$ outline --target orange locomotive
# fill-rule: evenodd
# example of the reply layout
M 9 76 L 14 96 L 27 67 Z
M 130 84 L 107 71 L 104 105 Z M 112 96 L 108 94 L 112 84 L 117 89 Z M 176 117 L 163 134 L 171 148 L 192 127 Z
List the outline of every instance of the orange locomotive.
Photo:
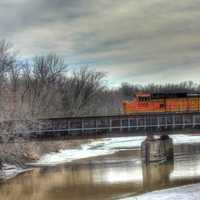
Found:
M 139 92 L 141 93 L 137 93 L 132 101 L 124 101 L 123 104 L 123 109 L 125 114 L 143 113 L 148 112 L 183 112 L 200 111 L 200 94 L 177 93 L 143 93 Z

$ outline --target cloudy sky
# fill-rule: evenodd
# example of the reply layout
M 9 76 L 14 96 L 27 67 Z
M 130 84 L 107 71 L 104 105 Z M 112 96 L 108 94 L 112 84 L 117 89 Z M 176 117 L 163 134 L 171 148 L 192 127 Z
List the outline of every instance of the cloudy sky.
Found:
M 67 63 L 73 66 L 88 65 L 92 68 L 106 72 L 110 84 L 115 86 L 123 82 L 139 83 L 146 84 L 152 82 L 158 83 L 173 82 L 179 82 L 185 80 L 191 80 L 199 82 L 200 78 L 200 0 L 0 0 L 0 39 L 4 39 L 13 43 L 15 48 L 20 51 L 20 55 L 24 58 L 30 58 L 36 55 L 45 54 L 52 52 L 64 57 Z

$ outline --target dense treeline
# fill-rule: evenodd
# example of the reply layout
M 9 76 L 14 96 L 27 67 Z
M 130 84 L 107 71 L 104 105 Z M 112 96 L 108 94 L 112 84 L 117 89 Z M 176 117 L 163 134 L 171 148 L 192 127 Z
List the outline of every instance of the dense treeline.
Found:
M 170 83 L 162 85 L 154 84 L 153 83 L 148 85 L 134 85 L 127 83 L 122 83 L 121 88 L 120 86 L 119 91 L 123 99 L 129 100 L 133 98 L 133 94 L 140 91 L 146 92 L 159 93 L 177 93 L 181 92 L 194 93 L 199 93 L 200 91 L 200 84 L 197 84 L 191 81 L 186 81 L 184 82 L 183 82 L 175 84 Z
M 115 97 L 115 92 L 108 90 L 103 83 L 104 74 L 100 72 L 92 71 L 88 67 L 83 67 L 78 70 L 74 71 L 67 66 L 62 58 L 55 55 L 38 56 L 30 60 L 20 62 L 10 50 L 10 46 L 4 41 L 0 43 L 0 92 L 1 120 L 9 119 L 34 118 L 68 116 L 96 115 L 99 114 L 107 114 L 111 112 L 120 112 L 119 103 Z

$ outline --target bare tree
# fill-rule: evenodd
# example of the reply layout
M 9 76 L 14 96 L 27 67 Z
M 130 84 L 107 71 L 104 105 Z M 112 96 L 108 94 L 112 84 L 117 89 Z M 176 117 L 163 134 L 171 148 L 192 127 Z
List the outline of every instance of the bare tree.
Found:
M 66 114 L 71 116 L 86 115 L 93 112 L 95 108 L 94 104 L 96 103 L 94 101 L 97 94 L 105 88 L 102 85 L 102 79 L 103 79 L 105 75 L 103 73 L 99 72 L 93 71 L 86 67 L 84 67 L 77 71 L 74 71 L 72 76 L 66 79 L 66 80 L 63 86 L 63 103 L 64 109 Z
M 32 64 L 24 64 L 23 70 L 22 79 L 24 83 L 24 91 L 22 97 L 23 103 L 29 107 L 33 116 L 37 116 L 39 117 L 44 116 L 50 112 L 54 112 L 55 114 L 56 108 L 55 104 L 58 99 L 56 97 L 58 94 L 58 85 L 57 83 L 66 71 L 68 66 L 65 64 L 63 59 L 55 55 L 46 55 L 48 56 L 34 57 Z
M 10 44 L 3 40 L 4 41 L 0 41 L 0 98 L 1 120 L 4 120 L 9 118 L 11 113 L 10 106 L 10 104 L 12 100 L 11 95 L 12 95 L 9 89 L 8 76 L 9 72 L 11 71 L 14 66 L 16 62 L 15 55 L 13 52 Z
M 43 84 L 50 83 L 50 84 L 55 83 L 55 82 L 59 76 L 60 78 L 61 73 L 66 72 L 67 68 L 67 66 L 62 58 L 56 55 L 50 54 L 46 56 L 35 57 L 33 61 L 33 75 L 35 79 Z

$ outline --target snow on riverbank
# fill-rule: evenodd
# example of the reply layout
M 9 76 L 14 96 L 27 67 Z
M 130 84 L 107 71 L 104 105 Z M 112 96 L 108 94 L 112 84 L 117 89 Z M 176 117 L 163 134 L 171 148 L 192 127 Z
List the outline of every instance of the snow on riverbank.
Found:
M 47 154 L 41 157 L 39 161 L 35 163 L 31 163 L 28 165 L 39 166 L 52 166 L 60 164 L 69 162 L 80 159 L 88 158 L 105 155 L 112 154 L 116 151 L 98 150 L 86 150 L 82 149 L 78 150 L 74 149 L 72 150 L 60 150 L 59 152 L 55 153 L 54 152 L 52 153 Z
M 20 174 L 29 170 L 32 170 L 30 169 L 24 169 L 20 167 L 18 167 L 14 165 L 7 164 L 3 164 L 2 170 L 0 172 L 0 179 L 3 179 L 4 180 L 12 178 L 18 175 L 19 174 Z
M 145 136 L 139 136 L 135 137 L 129 137 L 111 138 L 101 139 L 82 145 L 78 148 L 77 149 L 73 149 L 61 150 L 58 152 L 49 153 L 44 155 L 35 163 L 31 163 L 31 165 L 40 166 L 50 166 L 69 162 L 80 159 L 87 158 L 95 157 L 99 156 L 112 154 L 116 152 L 121 150 L 134 149 L 139 149 L 142 142 L 145 138 Z M 200 135 L 188 135 L 180 134 L 178 135 L 173 135 L 171 136 L 175 145 L 180 144 L 185 144 L 200 143 Z
M 200 184 L 194 184 L 192 185 L 184 186 L 168 189 L 152 192 L 151 192 L 141 195 L 138 196 L 125 198 L 121 199 L 122 200 L 199 200 L 200 198 Z
M 106 155 L 113 154 L 118 151 L 122 150 L 135 149 L 139 149 L 142 142 L 145 138 L 144 136 L 138 136 L 136 137 L 128 137 L 112 138 L 108 138 L 95 140 L 92 142 L 79 146 L 79 148 L 72 149 L 65 149 L 61 150 L 58 152 L 53 152 L 43 155 L 37 162 L 33 163 L 29 163 L 29 165 L 40 166 L 54 166 L 59 164 L 66 163 L 81 159 L 94 157 Z M 23 169 L 19 167 L 12 165 L 4 164 L 3 169 L 0 173 L 0 178 L 7 179 L 14 177 L 19 174 L 24 172 L 28 170 L 27 169 Z M 171 135 L 172 138 L 175 145 L 180 144 L 187 144 L 200 143 L 200 135 L 186 135 L 182 134 L 180 135 Z

